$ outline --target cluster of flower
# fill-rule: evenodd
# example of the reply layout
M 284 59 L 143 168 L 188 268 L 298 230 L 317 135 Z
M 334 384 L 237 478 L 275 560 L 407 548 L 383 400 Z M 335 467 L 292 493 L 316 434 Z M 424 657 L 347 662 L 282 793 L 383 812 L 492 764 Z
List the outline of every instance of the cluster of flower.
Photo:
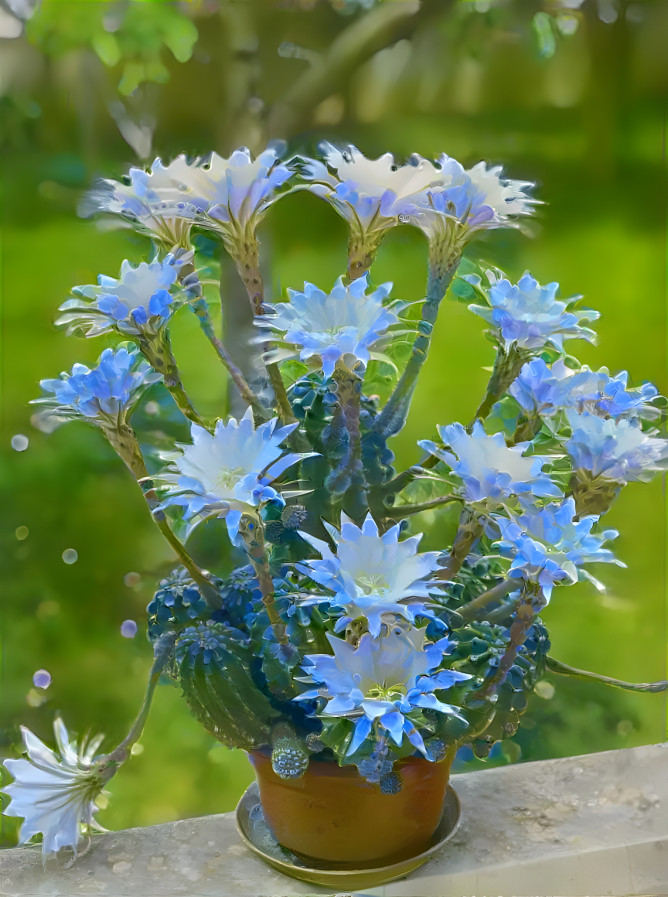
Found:
M 250 561 L 261 600 L 240 637 L 252 642 L 261 613 L 268 618 L 257 649 L 264 665 L 254 687 L 285 703 L 285 716 L 310 745 L 314 741 L 391 791 L 400 786 L 391 762 L 414 751 L 433 761 L 452 751 L 439 718 L 468 725 L 467 693 L 478 703 L 502 687 L 534 619 L 556 586 L 592 578 L 583 565 L 595 562 L 619 563 L 605 545 L 617 532 L 597 529 L 600 516 L 626 481 L 646 479 L 668 462 L 668 444 L 647 423 L 658 415 L 653 385 L 629 388 L 627 375 L 571 367 L 563 345 L 567 339 L 595 339 L 587 326 L 598 314 L 557 297 L 558 283 L 541 286 L 528 272 L 515 284 L 497 271 L 460 280 L 478 301 L 469 308 L 488 323 L 497 358 L 485 397 L 469 427 L 456 422 L 438 428 L 440 441 L 421 440 L 422 466 L 396 475 L 386 463 L 380 485 L 365 468 L 367 457 L 388 459 L 386 439 L 402 428 L 439 306 L 466 246 L 483 229 L 514 226 L 534 208 L 525 183 L 504 178 L 501 170 L 480 163 L 468 169 L 444 154 L 434 162 L 416 156 L 399 166 L 389 154 L 370 161 L 352 146 L 344 151 L 325 144 L 322 160 L 297 157 L 284 163 L 276 146 L 253 159 L 245 148 L 226 159 L 155 161 L 150 171 L 133 169 L 125 182 L 107 181 L 97 196 L 98 206 L 151 235 L 159 251 L 153 261 L 135 267 L 124 261 L 119 279 L 101 276 L 97 286 L 80 286 L 62 307 L 61 324 L 90 336 L 114 331 L 137 348 L 106 349 L 92 371 L 80 364 L 58 379 L 42 381 L 44 414 L 51 422 L 81 418 L 100 427 L 143 486 L 152 511 L 191 577 L 187 601 L 170 593 L 170 612 L 150 604 L 155 620 L 173 622 L 177 662 L 179 632 L 210 599 L 220 615 L 221 592 L 190 558 L 174 532 L 186 520 L 185 536 L 204 519 L 224 518 L 230 537 Z M 276 199 L 295 189 L 308 189 L 328 202 L 349 224 L 349 267 L 328 293 L 309 282 L 273 307 L 265 304 L 257 260 L 256 226 Z M 88 752 L 77 761 L 59 722 L 62 764 L 29 732 L 25 739 L 30 761 L 13 760 L 8 814 L 25 816 L 22 839 L 43 831 L 45 852 L 78 842 L 78 825 L 92 820 L 91 794 L 102 780 Z M 219 236 L 247 285 L 278 416 L 264 407 L 214 336 L 199 283 L 190 233 L 195 226 Z M 201 421 L 182 388 L 167 334 L 172 314 L 190 304 L 249 406 L 242 418 Z M 392 284 L 371 287 L 368 272 L 384 234 L 399 224 L 418 226 L 429 240 L 429 280 L 417 328 L 401 318 L 404 303 L 388 301 Z M 160 378 L 191 423 L 192 443 L 178 445 L 150 479 L 128 419 L 148 387 Z M 478 587 L 461 602 L 463 618 L 486 620 L 491 606 L 507 628 L 504 662 L 477 678 L 473 668 L 449 663 L 458 630 L 438 598 L 455 592 L 460 572 Z M 415 329 L 412 354 L 384 408 L 377 413 L 361 393 L 369 362 L 386 362 L 389 343 Z M 451 502 L 461 506 L 460 526 L 449 550 L 418 553 L 419 534 L 401 540 L 407 518 Z M 430 476 L 439 495 L 413 506 L 401 490 L 418 476 Z M 287 390 L 276 366 L 290 358 L 303 362 L 307 388 Z M 230 628 L 203 625 L 207 643 L 232 637 Z M 277 581 L 288 569 L 294 588 L 279 607 Z M 475 579 L 476 561 L 496 557 L 493 576 Z M 56 780 L 73 797 L 51 807 L 50 790 Z M 292 526 L 280 517 L 281 508 L 302 496 L 308 511 L 289 505 Z M 309 408 L 297 420 L 297 399 L 306 391 L 315 396 Z M 279 668 L 291 684 L 272 691 L 272 670 Z M 516 631 L 510 623 L 520 608 L 529 622 Z M 298 490 L 286 489 L 285 472 L 300 479 Z M 299 626 L 313 629 L 312 638 L 301 638 Z M 227 664 L 235 655 L 220 643 Z M 540 431 L 542 454 L 532 442 Z

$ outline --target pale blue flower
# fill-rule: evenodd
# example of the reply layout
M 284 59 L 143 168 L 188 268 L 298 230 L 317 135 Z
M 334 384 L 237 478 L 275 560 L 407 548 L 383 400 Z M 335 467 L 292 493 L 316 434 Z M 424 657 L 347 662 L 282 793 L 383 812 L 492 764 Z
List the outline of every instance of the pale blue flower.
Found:
M 297 357 L 304 361 L 317 358 L 326 377 L 331 377 L 337 362 L 341 361 L 350 369 L 360 362 L 365 368 L 371 358 L 385 358 L 378 351 L 380 346 L 389 339 L 388 329 L 400 321 L 392 307 L 382 305 L 393 286 L 388 282 L 367 293 L 369 275 L 365 274 L 346 286 L 340 277 L 329 294 L 310 283 L 305 283 L 304 291 L 288 290 L 289 301 L 276 305 L 273 313 L 264 315 L 255 320 L 258 326 L 282 333 L 282 341 L 288 346 L 270 350 L 264 360 L 271 362 Z
M 527 457 L 523 454 L 529 443 L 519 443 L 511 447 L 507 447 L 502 433 L 487 435 L 480 421 L 476 421 L 470 435 L 460 423 L 437 428 L 446 448 L 440 447 L 430 440 L 424 440 L 417 443 L 424 449 L 447 463 L 455 475 L 462 480 L 464 497 L 471 502 L 491 501 L 497 503 L 513 495 L 523 496 L 558 497 L 563 493 L 542 469 L 548 458 L 535 455 Z
M 588 579 L 599 588 L 603 587 L 586 571 L 581 569 L 583 564 L 594 562 L 614 563 L 620 566 L 624 566 L 609 549 L 603 548 L 603 543 L 616 538 L 619 532 L 611 529 L 593 534 L 592 529 L 599 520 L 597 514 L 576 518 L 575 500 L 570 496 L 558 505 L 548 505 L 541 509 L 529 506 L 523 515 L 510 519 L 497 515 L 492 515 L 501 532 L 502 539 L 497 543 L 502 553 L 512 558 L 509 575 L 540 584 L 546 597 L 549 601 L 553 584 L 558 583 L 572 584 L 581 579 Z
M 605 419 L 593 414 L 570 411 L 566 413 L 573 433 L 565 445 L 575 468 L 589 471 L 595 476 L 600 476 L 619 482 L 651 479 L 654 472 L 665 469 L 668 465 L 668 440 L 644 433 L 638 419 Z
M 540 350 L 551 344 L 562 352 L 564 339 L 581 338 L 594 342 L 596 338 L 594 331 L 582 326 L 580 322 L 597 320 L 599 313 L 589 309 L 576 311 L 569 310 L 569 305 L 581 297 L 574 297 L 564 302 L 555 298 L 560 285 L 553 283 L 541 286 L 529 273 L 525 273 L 516 285 L 505 279 L 495 280 L 486 293 L 489 306 L 469 305 L 470 310 L 490 323 L 498 332 L 501 340 L 506 348 L 515 345 L 519 348 L 533 351 Z
M 162 260 L 155 259 L 152 263 L 143 262 L 134 267 L 128 260 L 122 262 L 119 279 L 99 274 L 98 285 L 85 285 L 72 288 L 75 296 L 61 305 L 59 309 L 65 313 L 55 322 L 60 325 L 66 325 L 69 333 L 81 329 L 90 337 L 114 330 L 128 336 L 155 333 L 168 321 L 175 309 L 176 289 L 178 285 L 179 271 L 183 264 L 192 262 L 192 253 L 176 256 L 170 253 Z
M 325 161 L 303 159 L 302 175 L 309 183 L 309 190 L 329 202 L 341 216 L 347 220 L 354 231 L 385 230 L 397 224 L 401 215 L 411 215 L 415 207 L 413 197 L 438 182 L 442 174 L 433 163 L 414 154 L 405 165 L 398 165 L 389 152 L 374 160 L 366 158 L 357 148 L 352 145 L 343 150 L 325 142 L 320 146 Z
M 140 360 L 140 354 L 122 347 L 116 350 L 108 348 L 103 351 L 96 366 L 91 369 L 83 364 L 75 364 L 70 373 L 63 372 L 59 378 L 41 380 L 40 385 L 44 391 L 53 394 L 33 401 L 48 407 L 43 416 L 50 419 L 63 421 L 79 418 L 110 423 L 123 419 L 140 399 L 145 387 L 160 379 L 160 375 L 153 371 L 147 362 Z
M 515 217 L 531 214 L 534 201 L 525 191 L 533 184 L 503 178 L 501 166 L 488 169 L 484 161 L 467 170 L 452 157 L 442 153 L 434 163 L 414 153 L 405 165 L 398 165 L 391 154 L 387 153 L 375 160 L 367 159 L 354 145 L 341 150 L 325 142 L 322 146 L 325 163 L 308 159 L 304 160 L 303 177 L 310 182 L 310 190 L 326 199 L 348 221 L 354 231 L 383 231 L 400 222 L 418 225 L 430 239 L 438 238 L 454 222 L 461 227 L 458 237 L 464 244 L 478 229 L 513 225 Z
M 255 514 L 258 507 L 270 501 L 285 505 L 283 497 L 271 484 L 290 467 L 307 455 L 287 452 L 280 446 L 296 427 L 296 423 L 277 428 L 277 417 L 255 428 L 252 411 L 249 407 L 242 419 L 217 420 L 213 434 L 194 423 L 191 427 L 192 445 L 179 445 L 180 453 L 170 456 L 171 466 L 159 479 L 168 486 L 168 495 L 162 506 L 178 505 L 183 507 L 186 519 L 195 521 L 191 528 L 209 517 L 225 517 L 231 539 L 236 542 L 241 514 Z
M 193 222 L 226 228 L 230 224 L 244 227 L 253 221 L 257 222 L 278 196 L 277 191 L 294 173 L 279 160 L 279 146 L 269 146 L 254 161 L 248 148 L 242 147 L 226 159 L 215 153 L 190 161 L 182 154 L 166 165 L 157 158 L 149 171 L 132 168 L 125 183 L 106 179 L 91 201 L 101 210 L 123 215 L 143 229 L 170 243 L 187 243 L 187 235 Z
M 411 744 L 430 759 L 421 736 L 408 716 L 413 710 L 423 708 L 460 717 L 456 708 L 439 700 L 433 692 L 447 689 L 456 683 L 469 679 L 469 675 L 446 669 L 435 672 L 442 663 L 451 642 L 444 638 L 435 643 L 426 643 L 425 629 L 393 627 L 387 635 L 375 638 L 369 633 L 362 635 L 357 648 L 328 632 L 327 636 L 334 654 L 306 655 L 303 665 L 309 681 L 318 686 L 297 697 L 297 701 L 325 698 L 327 702 L 318 715 L 324 718 L 342 716 L 354 721 L 354 733 L 346 754 L 353 754 L 371 733 L 374 726 L 382 733 L 386 731 L 397 746 L 401 746 L 405 734 Z
M 505 178 L 501 166 L 490 168 L 484 162 L 480 162 L 468 170 L 451 157 L 443 153 L 437 160 L 440 178 L 414 197 L 414 206 L 410 220 L 423 230 L 431 241 L 444 234 L 453 223 L 459 226 L 458 240 L 465 245 L 479 230 L 517 226 L 517 218 L 532 214 L 536 202 L 527 191 L 534 186 L 531 182 L 527 182 Z
M 417 553 L 421 534 L 399 542 L 400 527 L 397 523 L 380 536 L 377 525 L 369 513 L 360 528 L 342 513 L 340 532 L 330 525 L 325 524 L 335 544 L 335 552 L 326 543 L 302 531 L 301 536 L 320 553 L 322 559 L 305 561 L 297 567 L 309 577 L 331 591 L 334 595 L 313 595 L 302 603 L 309 604 L 327 602 L 344 608 L 345 616 L 337 621 L 337 632 L 345 627 L 350 620 L 362 616 L 367 617 L 369 632 L 374 636 L 379 635 L 384 621 L 393 622 L 397 614 L 412 623 L 417 615 L 432 616 L 419 599 L 429 597 L 429 577 L 438 567 L 439 552 Z
M 82 834 L 92 828 L 100 829 L 94 819 L 96 809 L 95 800 L 115 770 L 104 758 L 94 758 L 104 736 L 97 737 L 78 748 L 76 742 L 70 741 L 67 731 L 61 719 L 57 718 L 53 724 L 58 753 L 51 750 L 27 728 L 20 727 L 28 759 L 6 759 L 4 764 L 15 781 L 2 789 L 12 800 L 3 811 L 4 815 L 24 818 L 19 835 L 20 843 L 25 843 L 38 833 L 43 833 L 42 853 L 44 857 L 63 848 L 70 848 L 76 853 Z
M 581 412 L 586 411 L 603 416 L 617 417 L 636 415 L 643 417 L 657 417 L 660 411 L 649 403 L 658 395 L 658 390 L 648 381 L 637 388 L 628 388 L 628 374 L 624 371 L 612 378 L 604 367 L 598 371 L 592 371 L 586 366 L 578 370 L 568 368 L 563 359 L 559 359 L 550 367 L 539 357 L 524 365 L 519 375 L 508 391 L 528 414 L 551 418 L 563 409 L 571 408 Z

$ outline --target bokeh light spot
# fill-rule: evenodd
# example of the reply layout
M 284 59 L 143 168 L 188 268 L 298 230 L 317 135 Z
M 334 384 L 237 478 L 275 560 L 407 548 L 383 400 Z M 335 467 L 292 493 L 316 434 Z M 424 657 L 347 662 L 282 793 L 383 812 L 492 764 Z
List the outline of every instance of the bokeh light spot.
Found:
M 136 636 L 138 627 L 136 621 L 129 619 L 122 622 L 120 629 L 121 635 L 125 638 L 133 638 Z
M 23 434 L 15 434 L 11 439 L 11 446 L 14 450 L 18 452 L 22 452 L 26 450 L 29 445 L 29 441 L 28 437 Z
M 45 669 L 38 669 L 33 676 L 33 683 L 36 688 L 47 689 L 50 685 L 52 681 L 51 674 Z

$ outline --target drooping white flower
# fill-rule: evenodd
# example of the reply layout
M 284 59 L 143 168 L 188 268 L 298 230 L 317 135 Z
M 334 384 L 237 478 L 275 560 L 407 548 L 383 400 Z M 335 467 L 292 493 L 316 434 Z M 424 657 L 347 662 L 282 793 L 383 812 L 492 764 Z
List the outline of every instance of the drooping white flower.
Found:
M 78 748 L 76 742 L 70 740 L 62 720 L 58 718 L 53 722 L 58 753 L 51 750 L 27 728 L 21 728 L 28 759 L 8 759 L 3 762 L 15 781 L 2 789 L 12 800 L 4 811 L 5 815 L 24 818 L 19 835 L 20 843 L 25 843 L 38 833 L 43 833 L 43 857 L 69 846 L 76 854 L 82 833 L 92 828 L 101 829 L 94 819 L 96 809 L 95 800 L 108 780 L 114 775 L 118 765 L 107 757 L 95 758 L 103 736 L 99 736 Z
M 284 503 L 283 496 L 270 484 L 287 469 L 306 455 L 296 453 L 286 453 L 280 445 L 296 427 L 297 422 L 277 429 L 277 417 L 255 428 L 252 409 L 248 408 L 242 419 L 217 420 L 213 434 L 195 423 L 191 425 L 192 445 L 179 445 L 180 452 L 170 457 L 173 472 L 168 471 L 159 478 L 167 485 L 169 493 L 163 504 L 184 506 L 186 519 L 194 519 L 196 524 L 211 516 L 224 517 L 232 540 L 236 539 L 242 513 L 252 513 L 260 505 L 269 501 Z

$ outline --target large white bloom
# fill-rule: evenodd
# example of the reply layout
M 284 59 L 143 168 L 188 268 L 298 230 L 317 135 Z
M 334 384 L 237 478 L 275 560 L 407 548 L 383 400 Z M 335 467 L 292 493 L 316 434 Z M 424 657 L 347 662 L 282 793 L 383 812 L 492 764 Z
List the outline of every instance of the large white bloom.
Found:
M 248 408 L 242 419 L 217 420 L 213 434 L 193 422 L 191 429 L 192 445 L 179 445 L 180 453 L 170 456 L 174 473 L 167 472 L 160 479 L 168 485 L 169 493 L 163 505 L 182 505 L 187 519 L 195 518 L 195 525 L 208 517 L 225 517 L 232 540 L 236 539 L 239 522 L 243 513 L 252 513 L 259 505 L 272 500 L 284 504 L 283 498 L 270 484 L 287 469 L 306 455 L 296 453 L 286 453 L 280 445 L 296 427 L 296 423 L 277 428 L 277 417 L 255 428 L 252 409 Z
M 387 360 L 378 350 L 389 337 L 388 329 L 399 322 L 396 312 L 403 307 L 402 303 L 383 304 L 389 293 L 392 285 L 386 282 L 367 294 L 368 278 L 365 274 L 346 286 L 340 277 L 330 292 L 326 293 L 311 283 L 305 283 L 303 292 L 288 289 L 289 301 L 276 305 L 274 313 L 260 316 L 255 322 L 258 326 L 282 333 L 282 341 L 286 346 L 270 350 L 265 357 L 266 363 L 297 357 L 304 361 L 314 358 L 318 359 L 326 377 L 331 377 L 340 358 L 351 369 L 360 361 L 365 367 L 371 358 Z
M 360 529 L 346 515 L 342 514 L 341 532 L 326 524 L 337 549 L 333 552 L 325 542 L 304 533 L 300 533 L 321 555 L 321 559 L 305 561 L 299 568 L 307 575 L 335 594 L 330 596 L 315 595 L 304 603 L 330 602 L 342 606 L 347 614 L 337 622 L 336 631 L 342 629 L 350 620 L 360 616 L 367 617 L 370 632 L 374 637 L 380 634 L 384 615 L 389 614 L 392 621 L 397 614 L 413 623 L 416 614 L 431 616 L 419 599 L 429 597 L 427 580 L 438 567 L 439 552 L 417 553 L 421 534 L 399 542 L 400 528 L 398 524 L 391 527 L 381 536 L 373 517 L 368 514 Z
M 391 153 L 386 153 L 377 159 L 368 159 L 353 145 L 343 150 L 324 142 L 321 147 L 325 163 L 312 159 L 305 160 L 304 177 L 310 181 L 310 191 L 328 200 L 340 214 L 354 226 L 359 226 L 364 230 L 371 228 L 383 230 L 396 224 L 399 215 L 410 213 L 414 207 L 412 197 L 440 182 L 442 175 L 432 162 L 415 155 L 405 165 L 398 165 Z
M 380 232 L 400 222 L 411 223 L 421 228 L 430 240 L 441 238 L 454 223 L 464 229 L 456 238 L 465 244 L 478 229 L 514 226 L 516 218 L 530 214 L 536 201 L 526 192 L 532 183 L 504 178 L 501 166 L 489 168 L 483 161 L 467 170 L 457 160 L 443 153 L 433 162 L 414 154 L 405 165 L 398 165 L 389 152 L 374 160 L 368 159 L 353 145 L 343 151 L 325 142 L 322 147 L 325 163 L 307 159 L 303 175 L 311 182 L 310 190 L 328 200 L 355 230 Z
M 117 764 L 108 762 L 107 758 L 95 759 L 95 754 L 104 736 L 97 737 L 78 748 L 76 742 L 70 740 L 61 718 L 54 720 L 54 731 L 59 753 L 51 750 L 26 727 L 21 728 L 28 759 L 7 759 L 3 763 L 16 781 L 2 789 L 12 800 L 4 812 L 8 816 L 22 817 L 24 821 L 20 830 L 20 842 L 25 843 L 38 833 L 43 833 L 43 856 L 56 852 L 64 847 L 69 847 L 76 853 L 82 832 L 91 827 L 100 828 L 93 818 L 96 811 L 95 799 L 116 770 Z
M 277 191 L 294 173 L 279 161 L 279 147 L 268 146 L 254 161 L 247 147 L 241 147 L 225 159 L 214 152 L 206 157 L 189 161 L 184 154 L 165 165 L 158 157 L 148 171 L 132 167 L 125 182 L 104 180 L 100 190 L 93 195 L 91 204 L 101 210 L 121 215 L 134 221 L 140 228 L 171 242 L 181 241 L 194 220 L 219 226 L 225 235 L 231 226 L 243 228 L 258 220 L 277 197 Z

